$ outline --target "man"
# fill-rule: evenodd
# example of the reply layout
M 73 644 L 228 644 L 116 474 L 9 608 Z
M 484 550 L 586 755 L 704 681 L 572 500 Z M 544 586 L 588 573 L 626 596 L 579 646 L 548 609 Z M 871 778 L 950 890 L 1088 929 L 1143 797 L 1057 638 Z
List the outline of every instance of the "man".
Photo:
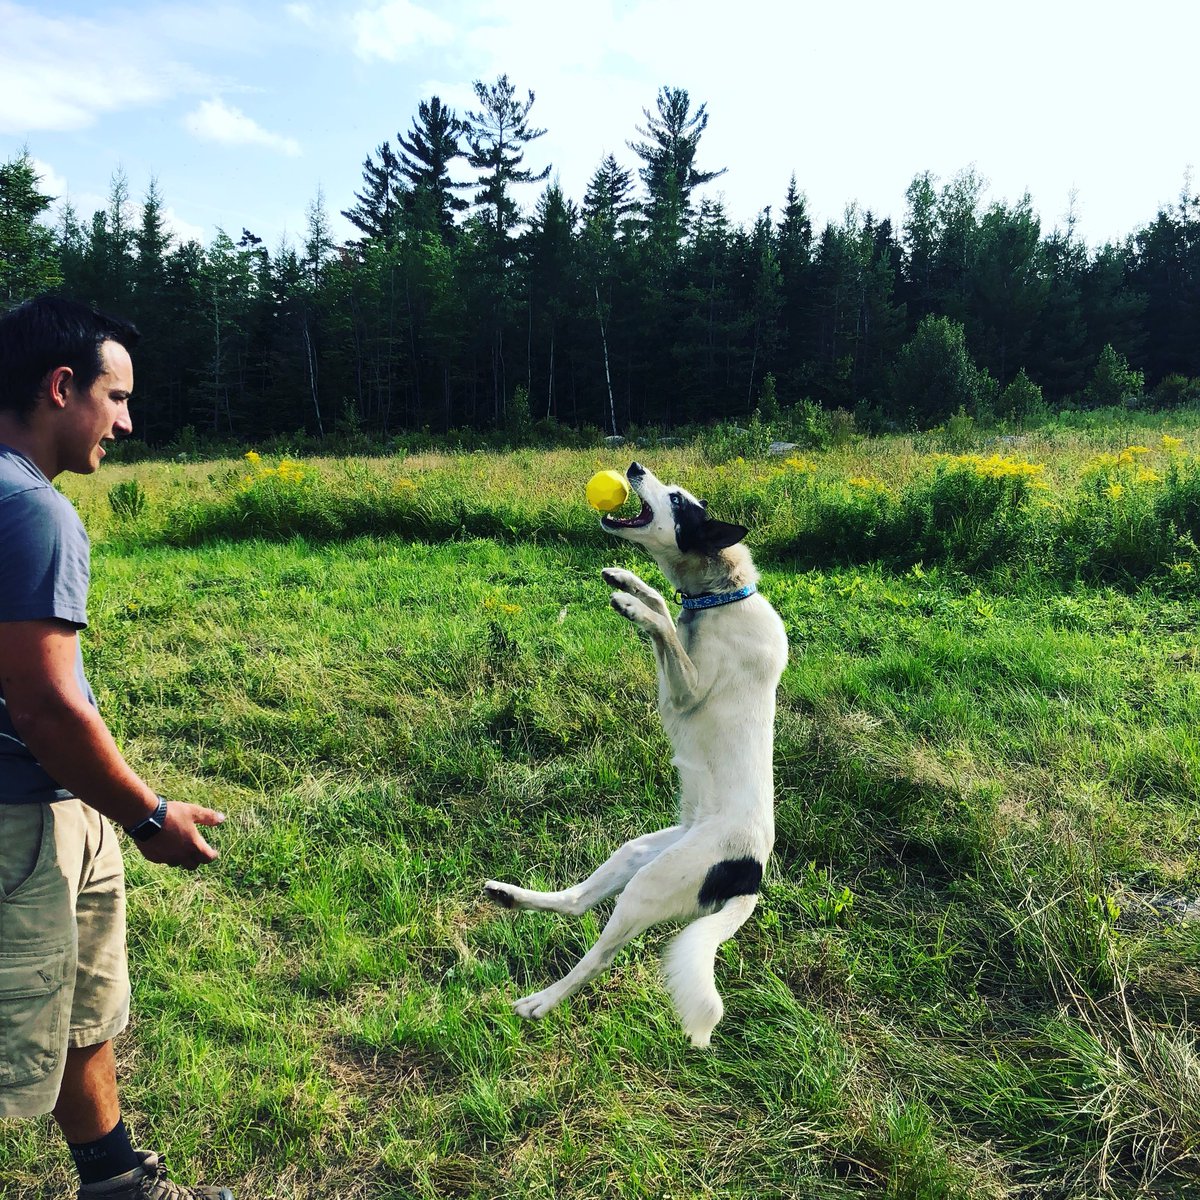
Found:
M 225 817 L 213 810 L 161 798 L 127 765 L 101 717 L 83 671 L 77 631 L 85 627 L 90 543 L 73 506 L 50 482 L 64 470 L 88 475 L 98 469 L 107 442 L 132 430 L 128 404 L 134 383 L 130 351 L 139 336 L 134 326 L 63 298 L 39 297 L 0 317 L 0 1033 L 0 1117 L 52 1114 L 67 1141 L 80 1176 L 79 1196 L 123 1200 L 233 1200 L 228 1188 L 184 1188 L 169 1179 L 159 1155 L 133 1148 L 120 1114 L 112 1039 L 127 1024 L 129 1003 L 123 865 L 111 819 L 125 828 L 143 855 L 155 862 L 192 870 L 217 857 L 199 827 L 218 825 Z

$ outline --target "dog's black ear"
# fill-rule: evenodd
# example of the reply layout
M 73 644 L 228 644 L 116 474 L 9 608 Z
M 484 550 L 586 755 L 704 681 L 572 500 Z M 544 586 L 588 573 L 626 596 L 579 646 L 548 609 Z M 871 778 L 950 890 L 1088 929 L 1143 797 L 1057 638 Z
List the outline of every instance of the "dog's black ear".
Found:
M 710 519 L 705 521 L 697 531 L 697 540 L 706 552 L 712 554 L 741 542 L 748 532 L 747 526 Z

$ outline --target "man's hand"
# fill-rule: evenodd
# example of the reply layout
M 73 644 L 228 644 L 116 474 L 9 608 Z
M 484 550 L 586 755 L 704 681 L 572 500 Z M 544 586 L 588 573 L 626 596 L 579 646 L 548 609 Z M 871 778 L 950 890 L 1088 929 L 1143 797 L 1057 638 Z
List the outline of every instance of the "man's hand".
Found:
M 0 682 L 13 726 L 53 781 L 126 829 L 156 809 L 159 797 L 126 763 L 99 713 L 83 696 L 76 677 L 77 633 L 71 626 L 55 620 L 0 622 Z M 218 812 L 187 803 L 169 803 L 163 830 L 137 845 L 147 860 L 192 870 L 216 858 L 218 853 L 207 842 L 198 827 L 219 825 L 225 818 Z
M 219 853 L 206 840 L 200 830 L 200 826 L 214 827 L 225 821 L 225 815 L 214 810 L 183 802 L 168 802 L 165 822 L 161 831 L 143 841 L 134 842 L 144 857 L 151 862 L 193 870 L 217 858 Z

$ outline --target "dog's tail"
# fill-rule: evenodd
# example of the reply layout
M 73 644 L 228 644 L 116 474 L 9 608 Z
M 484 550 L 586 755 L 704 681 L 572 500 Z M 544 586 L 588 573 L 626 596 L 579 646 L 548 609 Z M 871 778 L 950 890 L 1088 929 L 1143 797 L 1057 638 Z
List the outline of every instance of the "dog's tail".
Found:
M 714 982 L 714 963 L 716 951 L 720 944 L 732 936 L 750 916 L 757 902 L 756 894 L 732 896 L 718 911 L 693 921 L 672 940 L 664 954 L 662 964 L 665 984 L 686 1032 L 693 1045 L 703 1047 L 709 1044 L 712 1031 L 723 1015 L 724 1007 Z

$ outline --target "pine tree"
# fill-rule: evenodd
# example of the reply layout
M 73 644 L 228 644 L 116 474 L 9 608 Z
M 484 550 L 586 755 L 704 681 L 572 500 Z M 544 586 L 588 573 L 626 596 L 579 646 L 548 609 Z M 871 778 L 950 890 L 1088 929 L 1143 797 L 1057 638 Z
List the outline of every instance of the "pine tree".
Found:
M 525 145 L 545 134 L 546 130 L 531 128 L 527 120 L 536 95 L 530 90 L 524 103 L 515 99 L 515 89 L 505 73 L 490 87 L 477 79 L 472 86 L 482 107 L 480 111 L 468 113 L 465 134 L 470 151 L 467 157 L 470 166 L 479 171 L 475 201 L 495 242 L 500 245 L 509 235 L 518 218 L 518 207 L 510 194 L 513 184 L 539 182 L 549 177 L 550 165 L 536 174 L 522 166 Z
M 444 242 L 450 243 L 455 235 L 455 214 L 465 211 L 469 206 L 466 200 L 454 194 L 455 190 L 468 185 L 452 182 L 448 164 L 462 153 L 459 140 L 467 125 L 435 95 L 428 101 L 421 101 L 409 136 L 396 135 L 401 150 L 399 172 L 410 186 L 407 202 L 414 226 L 418 229 L 437 232 Z
M 647 141 L 627 143 L 646 165 L 639 172 L 649 197 L 648 214 L 652 224 L 662 224 L 682 236 L 693 214 L 692 193 L 696 187 L 710 182 L 725 173 L 725 168 L 713 171 L 700 171 L 695 164 L 699 140 L 707 125 L 708 117 L 705 104 L 700 104 L 693 115 L 690 111 L 690 98 L 686 89 L 663 86 L 657 94 L 657 118 L 647 109 L 642 109 L 648 125 L 636 129 Z
M 39 178 L 28 150 L 23 151 L 0 167 L 0 299 L 16 302 L 58 286 L 62 278 L 56 256 L 54 231 L 39 221 L 54 199 L 41 191 Z
M 470 248 L 477 253 L 477 297 L 487 305 L 482 323 L 487 328 L 492 378 L 493 418 L 498 425 L 503 418 L 507 394 L 506 369 L 504 351 L 504 326 L 512 300 L 512 286 L 507 269 L 513 258 L 511 232 L 518 220 L 518 208 L 511 194 L 512 185 L 542 181 L 549 175 L 549 165 L 537 174 L 522 166 L 525 147 L 547 131 L 529 126 L 529 116 L 535 97 L 531 89 L 523 103 L 515 99 L 515 88 L 504 74 L 491 87 L 476 79 L 474 89 L 482 110 L 468 113 L 465 136 L 469 147 L 468 164 L 479 172 L 475 202 L 477 209 L 474 245 Z
M 379 161 L 369 154 L 363 163 L 363 191 L 355 193 L 356 205 L 340 213 L 363 234 L 362 243 L 377 241 L 389 246 L 393 245 L 399 233 L 400 221 L 406 196 L 401 162 L 392 151 L 389 142 L 385 141 L 374 151 Z

